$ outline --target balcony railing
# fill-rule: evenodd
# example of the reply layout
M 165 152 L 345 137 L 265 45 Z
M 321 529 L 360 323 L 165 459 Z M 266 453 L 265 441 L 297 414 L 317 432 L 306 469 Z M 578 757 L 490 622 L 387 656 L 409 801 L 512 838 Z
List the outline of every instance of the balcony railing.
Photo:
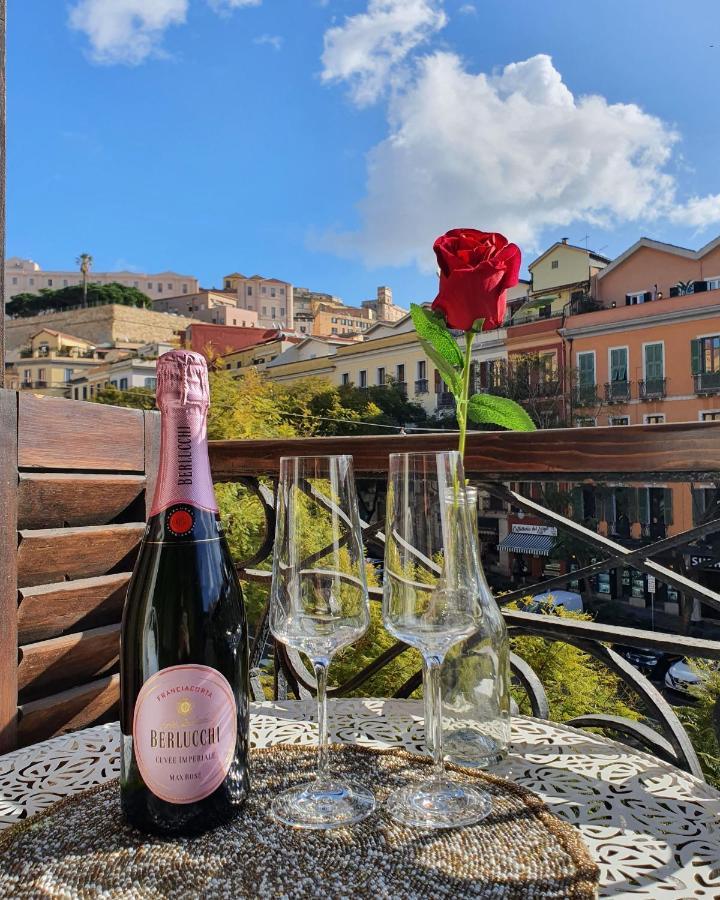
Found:
M 450 409 L 455 407 L 455 399 L 453 394 L 449 392 L 439 392 L 437 395 L 437 409 Z
M 574 404 L 577 407 L 593 407 L 598 405 L 599 399 L 597 389 L 597 385 L 581 385 L 576 387 L 573 392 Z
M 700 395 L 707 394 L 715 394 L 720 393 L 720 372 L 707 372 L 694 374 L 694 383 L 695 393 Z
M 45 380 L 37 380 L 33 382 L 33 384 L 34 388 L 38 388 L 42 389 L 48 387 L 48 382 Z
M 640 400 L 654 400 L 666 398 L 666 378 L 655 378 L 638 381 L 639 393 Z
M 123 598 L 148 512 L 147 488 L 156 469 L 159 445 L 157 413 L 0 391 L 0 511 L 0 558 L 6 578 L 0 592 L 4 652 L 0 656 L 0 750 L 117 717 L 119 627 Z M 578 524 L 510 485 L 535 481 L 540 487 L 595 482 L 673 483 L 720 479 L 720 424 L 687 423 L 622 429 L 606 428 L 553 431 L 469 433 L 464 465 L 469 479 L 497 501 L 547 523 L 590 550 L 576 570 L 510 590 L 502 599 L 503 605 L 527 595 L 564 587 L 571 581 L 629 567 L 648 575 L 716 613 L 720 611 L 720 595 L 666 562 L 675 553 L 693 552 L 693 545 L 720 530 L 720 514 L 712 507 L 699 524 L 642 546 L 627 546 Z M 457 446 L 454 433 L 211 442 L 210 455 L 215 484 L 231 483 L 257 496 L 264 522 L 246 559 L 236 561 L 243 580 L 251 583 L 262 612 L 252 624 L 251 667 L 274 654 L 275 697 L 315 690 L 311 675 L 294 652 L 272 642 L 264 593 L 269 588 L 274 526 L 274 488 L 281 455 L 352 454 L 358 483 L 363 531 L 370 553 L 381 556 L 384 535 L 381 501 L 390 452 L 448 450 Z M 598 714 L 578 716 L 570 724 L 599 729 L 634 743 L 700 776 L 698 757 L 673 711 L 656 687 L 612 649 L 612 645 L 653 649 L 683 656 L 720 660 L 720 640 L 517 611 L 504 606 L 503 614 L 512 635 L 531 635 L 575 645 L 612 670 L 638 698 L 647 715 L 643 723 Z M 398 642 L 331 691 L 337 696 L 362 690 L 372 676 L 409 649 Z M 548 703 L 542 685 L 527 663 L 514 655 L 512 663 L 517 686 L 526 692 L 535 715 L 549 717 Z M 396 696 L 407 697 L 421 684 L 419 671 L 390 690 Z M 381 587 L 370 587 L 371 602 L 381 601 Z
M 608 403 L 628 402 L 631 398 L 631 383 L 628 381 L 613 381 L 605 384 L 605 398 Z
M 428 379 L 419 379 L 415 381 L 415 395 L 428 394 Z
M 407 396 L 407 383 L 404 381 L 397 381 L 393 383 L 397 389 L 403 396 Z

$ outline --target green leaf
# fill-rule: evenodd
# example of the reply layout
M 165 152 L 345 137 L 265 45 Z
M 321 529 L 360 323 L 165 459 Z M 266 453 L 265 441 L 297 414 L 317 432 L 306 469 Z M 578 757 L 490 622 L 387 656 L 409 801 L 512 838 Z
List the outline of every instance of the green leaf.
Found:
M 474 321 L 472 325 L 471 330 L 474 334 L 478 334 L 482 332 L 485 321 L 485 318 L 479 318 Z
M 509 399 L 487 394 L 476 394 L 469 398 L 468 409 L 468 417 L 477 424 L 492 424 L 516 431 L 532 431 L 536 430 L 535 424 L 522 406 Z
M 462 391 L 462 379 L 460 375 L 438 352 L 433 345 L 420 337 L 420 341 L 427 355 L 435 365 L 443 380 L 456 398 L 459 397 Z
M 452 366 L 462 369 L 464 361 L 456 341 L 448 329 L 444 317 L 428 308 L 419 306 L 411 303 L 411 316 L 418 335 L 423 342 L 432 345 L 440 356 Z

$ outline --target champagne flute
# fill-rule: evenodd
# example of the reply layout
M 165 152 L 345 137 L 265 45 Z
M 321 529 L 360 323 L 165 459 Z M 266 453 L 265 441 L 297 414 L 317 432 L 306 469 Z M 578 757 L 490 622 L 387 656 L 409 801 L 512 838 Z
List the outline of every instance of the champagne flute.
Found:
M 477 631 L 482 619 L 477 572 L 468 507 L 464 499 L 465 484 L 462 460 L 458 452 L 390 454 L 386 516 L 383 615 L 385 626 L 395 637 L 418 649 L 423 657 L 423 672 L 426 740 L 433 753 L 432 774 L 426 780 L 399 788 L 387 800 L 387 812 L 402 824 L 427 828 L 446 828 L 476 823 L 489 813 L 491 805 L 489 794 L 472 786 L 451 780 L 444 771 L 440 668 L 448 649 Z
M 305 654 L 312 663 L 317 683 L 319 743 L 317 775 L 313 782 L 286 790 L 272 801 L 272 814 L 280 823 L 310 829 L 331 829 L 359 822 L 375 809 L 374 795 L 360 783 L 333 776 L 329 770 L 326 687 L 328 667 L 334 653 L 360 639 L 370 622 L 364 554 L 351 456 L 323 456 L 319 457 L 281 457 L 277 502 L 277 520 L 270 604 L 270 627 L 275 638 L 290 648 Z

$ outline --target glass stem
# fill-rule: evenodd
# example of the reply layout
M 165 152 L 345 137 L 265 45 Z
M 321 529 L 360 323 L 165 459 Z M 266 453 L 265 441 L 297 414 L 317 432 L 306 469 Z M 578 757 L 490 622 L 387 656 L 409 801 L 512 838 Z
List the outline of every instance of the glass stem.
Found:
M 327 715 L 327 679 L 329 660 L 313 660 L 313 666 L 317 684 L 318 728 L 318 755 L 317 780 L 327 779 L 329 774 L 328 730 Z
M 442 705 L 440 671 L 441 671 L 442 659 L 437 656 L 426 656 L 423 662 L 423 675 L 425 707 L 425 724 L 428 747 L 432 750 L 433 758 L 433 773 L 435 778 L 442 778 L 444 774 L 444 763 L 442 725 Z

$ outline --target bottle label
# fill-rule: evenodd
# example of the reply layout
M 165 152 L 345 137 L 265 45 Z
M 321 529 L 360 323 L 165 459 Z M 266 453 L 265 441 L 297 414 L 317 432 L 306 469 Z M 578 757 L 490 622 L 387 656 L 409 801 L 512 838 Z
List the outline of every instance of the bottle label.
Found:
M 214 792 L 226 778 L 235 753 L 237 734 L 237 706 L 231 686 L 223 675 L 212 667 L 190 664 L 168 667 L 151 676 L 142 686 L 136 701 L 133 726 L 134 751 L 140 773 L 148 789 L 162 800 L 178 804 L 197 802 Z
M 215 512 L 217 508 L 208 458 L 205 410 L 199 406 L 190 404 L 184 405 L 168 403 L 162 410 L 162 432 L 159 471 L 150 515 L 154 516 L 174 505 L 185 504 Z

